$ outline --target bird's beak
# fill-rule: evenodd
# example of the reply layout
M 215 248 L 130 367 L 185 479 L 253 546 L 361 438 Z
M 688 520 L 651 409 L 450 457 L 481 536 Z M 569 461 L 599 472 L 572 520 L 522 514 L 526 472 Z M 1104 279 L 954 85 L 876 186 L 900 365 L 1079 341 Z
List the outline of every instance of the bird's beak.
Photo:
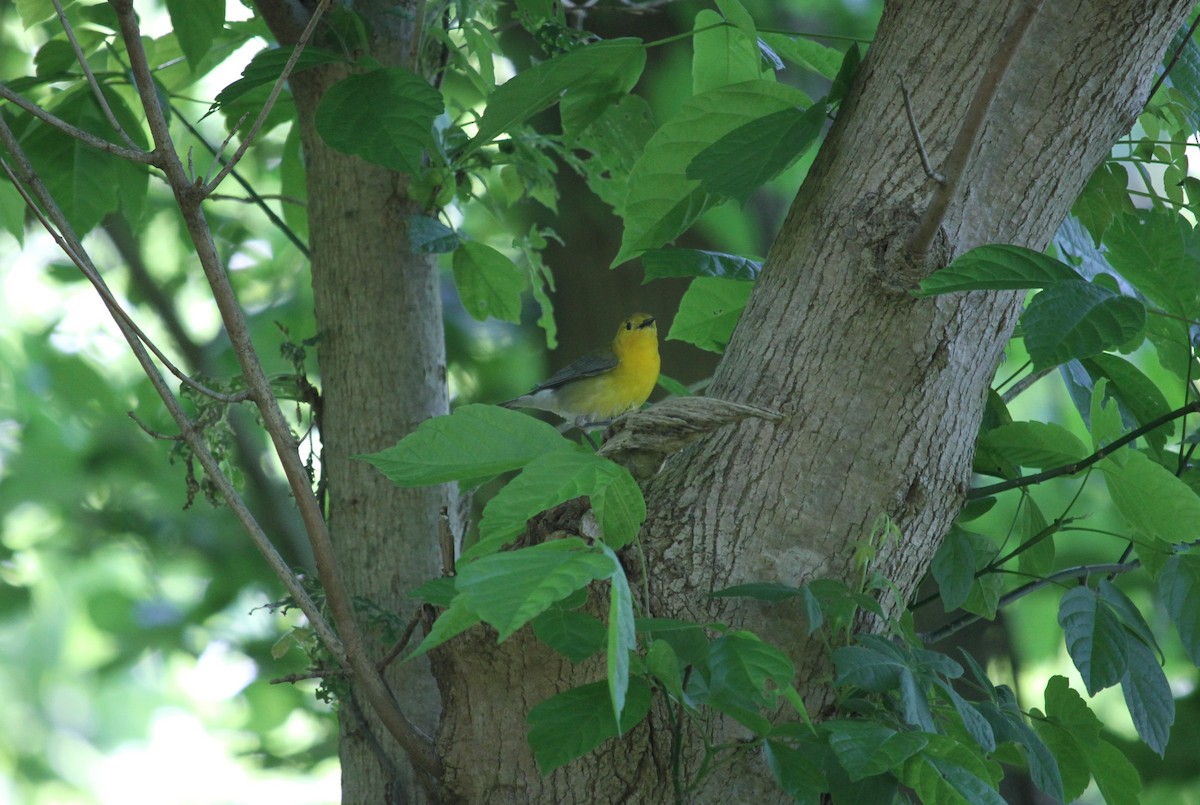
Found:
M 652 317 L 649 317 L 638 326 L 638 329 L 643 329 L 654 325 L 656 320 Z

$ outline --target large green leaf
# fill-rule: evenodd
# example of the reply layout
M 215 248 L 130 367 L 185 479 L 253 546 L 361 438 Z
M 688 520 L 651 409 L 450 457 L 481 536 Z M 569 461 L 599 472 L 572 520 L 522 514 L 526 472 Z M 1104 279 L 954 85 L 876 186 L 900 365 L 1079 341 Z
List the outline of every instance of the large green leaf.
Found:
M 982 434 L 979 439 L 980 445 L 1003 456 L 1006 460 L 1021 466 L 1045 469 L 1067 465 L 1085 458 L 1090 453 L 1081 440 L 1059 424 L 1029 421 L 1004 424 Z
M 1079 361 L 1094 382 L 1102 378 L 1108 378 L 1107 392 L 1118 401 L 1123 413 L 1127 413 L 1130 420 L 1127 424 L 1130 428 L 1146 424 L 1171 410 L 1168 401 L 1156 384 L 1131 362 L 1116 355 L 1102 353 Z M 1161 451 L 1174 431 L 1174 423 L 1169 423 L 1146 434 L 1145 439 L 1156 451 Z
M 976 562 L 972 544 L 966 532 L 954 526 L 946 536 L 933 558 L 930 569 L 936 581 L 945 612 L 950 612 L 962 606 L 967 599 L 975 580 Z
M 1089 232 L 1095 246 L 1099 246 L 1102 238 L 1116 216 L 1133 214 L 1134 209 L 1127 188 L 1129 180 L 1127 171 L 1119 162 L 1106 161 L 1093 173 L 1083 191 L 1073 204 L 1072 212 Z
M 1070 590 L 1061 598 L 1058 620 L 1063 630 L 1068 651 L 1090 695 L 1120 682 L 1128 670 L 1128 644 L 1130 637 L 1121 621 L 1111 607 L 1101 600 L 1097 592 L 1081 585 Z
M 513 551 L 494 553 L 469 562 L 458 562 L 456 589 L 465 606 L 499 631 L 499 639 L 503 640 L 554 604 L 594 580 L 608 578 L 613 572 L 612 561 L 600 551 L 578 538 L 564 538 Z
M 563 109 L 563 126 L 575 134 L 581 131 L 630 90 L 640 77 L 645 61 L 645 48 L 639 39 L 625 38 L 598 42 L 556 57 L 521 72 L 495 90 L 489 100 L 474 137 L 464 147 L 458 159 L 465 158 L 503 133 L 564 98 L 572 98 L 572 110 Z
M 533 708 L 528 715 L 529 731 L 527 738 L 541 773 L 546 775 L 570 761 L 587 753 L 605 741 L 623 734 L 638 724 L 649 712 L 652 697 L 649 685 L 638 676 L 631 680 L 619 725 L 612 719 L 613 708 L 607 684 L 602 681 L 578 687 L 552 697 Z
M 225 0 L 165 0 L 174 33 L 189 64 L 195 68 L 208 53 L 216 36 L 224 26 L 225 18 Z
M 397 67 L 386 67 L 348 76 L 327 90 L 316 111 L 315 124 L 317 131 L 329 146 L 341 152 L 359 156 L 367 161 L 401 173 L 416 174 L 422 169 L 424 151 L 432 145 L 432 126 L 434 119 L 444 111 L 442 95 L 424 79 L 411 71 Z
M 526 274 L 506 256 L 487 245 L 476 241 L 468 241 L 462 243 L 454 253 L 452 260 L 452 269 L 455 282 L 463 306 L 473 318 L 483 321 L 490 317 L 514 323 L 519 322 L 522 305 L 522 293 L 526 284 Z
M 696 155 L 686 168 L 686 178 L 700 180 L 703 189 L 710 194 L 732 198 L 745 202 L 753 191 L 788 168 L 815 143 L 824 126 L 825 112 L 823 104 L 815 104 L 806 110 L 790 107 L 746 123 L 723 136 Z
M 754 285 L 748 282 L 714 277 L 699 277 L 694 279 L 685 293 L 668 334 L 667 339 L 685 341 L 705 350 L 719 353 L 723 352 L 738 322 Z
M 654 134 L 629 176 L 628 191 L 621 213 L 625 226 L 621 249 L 613 262 L 615 266 L 672 240 L 691 226 L 702 213 L 718 201 L 704 192 L 697 180 L 687 179 L 686 168 L 693 158 L 712 143 L 746 123 L 787 108 L 810 105 L 807 98 L 801 91 L 771 81 L 757 80 L 714 89 L 686 100 L 677 113 Z
M 696 95 L 731 84 L 772 77 L 762 69 L 762 60 L 752 22 L 750 34 L 738 26 L 725 24 L 722 16 L 715 11 L 703 9 L 696 14 L 693 30 L 692 93 Z
M 852 781 L 862 780 L 897 768 L 928 744 L 928 737 L 914 732 L 902 733 L 884 725 L 867 721 L 833 720 L 823 725 L 829 730 L 828 743 L 839 763 L 849 775 Z
M 1190 552 L 1175 555 L 1168 559 L 1159 573 L 1156 582 L 1158 593 L 1178 633 L 1186 653 L 1193 663 L 1200 667 L 1200 554 Z
M 1034 297 L 1021 317 L 1025 344 L 1036 370 L 1048 368 L 1079 358 L 1085 358 L 1125 344 L 1142 332 L 1146 325 L 1146 309 L 1139 300 L 1121 295 L 1102 286 L 1078 280 L 1059 283 L 1045 289 Z
M 795 37 L 779 33 L 763 32 L 760 36 L 764 42 L 786 61 L 814 72 L 830 80 L 836 77 L 843 60 L 843 53 L 802 36 Z
M 50 125 L 34 120 L 21 137 L 21 142 L 34 168 L 80 237 L 92 229 L 109 213 L 123 208 L 130 219 L 137 220 L 144 203 L 148 185 L 148 174 L 144 166 L 99 151 Z M 81 87 L 65 95 L 50 111 L 66 122 L 115 144 L 125 146 L 99 107 L 91 90 Z M 104 95 L 116 119 L 139 147 L 149 147 L 140 122 L 117 91 L 103 85 Z
M 662 278 L 691 277 L 717 277 L 739 280 L 755 280 L 763 267 L 760 262 L 741 256 L 701 250 L 677 248 L 650 249 L 641 255 L 645 276 L 643 283 Z
M 1141 640 L 1128 640 L 1127 645 L 1129 660 L 1128 668 L 1121 682 L 1122 690 L 1130 715 L 1139 735 L 1146 744 L 1160 756 L 1164 755 L 1171 728 L 1175 720 L 1175 704 L 1170 685 L 1154 651 Z
M 292 48 L 273 47 L 265 49 L 256 54 L 242 70 L 241 77 L 223 88 L 215 98 L 209 113 L 236 101 L 257 88 L 277 81 L 293 52 Z M 292 75 L 321 65 L 346 61 L 345 57 L 309 45 L 302 51 L 293 68 Z
M 568 609 L 562 606 L 552 606 L 532 621 L 532 627 L 537 638 L 560 654 L 577 663 L 599 652 L 605 646 L 606 629 L 603 623 L 593 615 Z
M 1120 216 L 1105 234 L 1106 255 L 1111 265 L 1154 304 L 1171 314 L 1192 319 L 1200 318 L 1200 273 L 1197 269 L 1197 259 L 1200 255 L 1200 238 L 1187 220 L 1177 213 L 1160 208 L 1139 211 L 1136 216 Z
M 636 627 L 632 594 L 629 583 L 618 557 L 607 545 L 600 546 L 611 562 L 609 621 L 608 625 L 606 647 L 606 667 L 608 684 L 616 721 L 620 723 L 622 712 L 625 706 L 630 679 L 630 653 L 637 649 Z
M 918 298 L 959 291 L 986 290 L 1009 290 L 1046 288 L 1062 282 L 1083 279 L 1076 271 L 1064 263 L 1041 253 L 1013 245 L 988 245 L 973 249 L 961 255 L 946 267 L 936 272 L 921 282 Z
M 456 480 L 479 481 L 524 466 L 539 456 L 556 451 L 578 451 L 577 446 L 562 437 L 552 426 L 521 413 L 494 406 L 476 405 L 461 406 L 451 414 L 426 420 L 394 446 L 360 458 L 368 461 L 396 484 L 402 486 L 423 486 Z
M 1184 482 L 1169 471 L 1143 454 L 1128 448 L 1124 448 L 1096 465 L 1103 471 L 1106 484 L 1115 505 L 1130 526 L 1145 537 L 1166 544 L 1157 546 L 1161 549 L 1168 544 L 1191 539 L 1200 531 L 1200 497 Z
M 606 544 L 613 548 L 623 547 L 635 537 L 646 515 L 645 502 L 635 481 L 625 468 L 586 450 L 547 452 L 530 462 L 521 473 L 499 492 L 485 507 L 479 526 L 481 544 L 479 550 L 496 548 L 523 533 L 528 520 L 537 514 L 563 502 L 582 496 L 589 496 Z

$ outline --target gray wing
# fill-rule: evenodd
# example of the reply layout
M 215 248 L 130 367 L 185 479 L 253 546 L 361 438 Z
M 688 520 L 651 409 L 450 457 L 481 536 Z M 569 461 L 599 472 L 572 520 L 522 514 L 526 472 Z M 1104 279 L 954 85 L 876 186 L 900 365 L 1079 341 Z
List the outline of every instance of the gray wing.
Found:
M 539 391 L 556 388 L 572 380 L 598 375 L 617 367 L 618 361 L 614 353 L 610 350 L 602 350 L 582 356 L 554 374 L 529 392 L 531 394 Z

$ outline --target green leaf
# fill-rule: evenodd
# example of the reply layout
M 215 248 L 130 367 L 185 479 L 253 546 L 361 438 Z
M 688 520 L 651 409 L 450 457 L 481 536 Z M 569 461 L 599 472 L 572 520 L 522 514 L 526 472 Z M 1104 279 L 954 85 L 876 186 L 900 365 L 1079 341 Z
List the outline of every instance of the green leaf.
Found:
M 1136 215 L 1120 216 L 1105 234 L 1106 255 L 1111 265 L 1153 303 L 1168 313 L 1194 319 L 1200 315 L 1200 275 L 1196 270 L 1196 257 L 1200 252 L 1200 239 L 1188 221 L 1179 214 L 1164 209 L 1140 210 Z
M 626 469 L 593 453 L 578 450 L 560 451 L 543 453 L 529 463 L 522 472 L 498 493 L 485 507 L 479 525 L 481 545 L 496 548 L 521 534 L 530 518 L 556 505 L 581 496 L 589 496 L 607 546 L 616 549 L 628 544 L 636 535 L 646 514 L 644 499 L 636 483 Z
M 1170 410 L 1169 404 L 1157 385 L 1132 363 L 1118 356 L 1109 354 L 1100 354 L 1081 360 L 1082 366 L 1095 381 L 1103 377 L 1108 379 L 1107 390 L 1132 418 L 1131 428 L 1155 420 Z M 1169 423 L 1145 435 L 1147 442 L 1160 452 L 1163 448 L 1168 438 L 1174 431 L 1174 423 Z
M 606 666 L 610 697 L 613 704 L 615 721 L 619 725 L 630 681 L 630 653 L 637 648 L 636 630 L 631 589 L 619 559 L 609 546 L 601 545 L 602 549 L 611 562 L 609 623 L 607 631 L 606 654 Z
M 1034 364 L 1035 371 L 1064 363 L 1076 358 L 1084 358 L 1122 345 L 1142 332 L 1146 325 L 1146 308 L 1139 300 L 1121 295 L 1099 285 L 1082 281 L 1062 282 L 1044 290 L 1033 298 L 1021 318 L 1026 348 Z
M 1195 665 L 1200 666 L 1200 554 L 1188 552 L 1174 555 L 1168 559 L 1155 580 L 1158 593 L 1176 629 L 1187 655 Z
M 222 30 L 225 20 L 225 0 L 165 0 L 174 33 L 189 64 L 195 69 L 209 51 L 217 34 Z
M 806 109 L 787 108 L 746 123 L 723 136 L 696 155 L 686 167 L 686 178 L 699 180 L 703 189 L 710 194 L 734 198 L 744 203 L 754 190 L 777 176 L 789 167 L 816 142 L 825 122 L 825 108 L 819 103 Z
M 1128 635 L 1116 613 L 1099 597 L 1098 593 L 1087 587 L 1075 587 L 1063 595 L 1060 604 L 1058 620 L 1063 630 L 1068 651 L 1090 695 L 1120 682 L 1128 670 Z
M 864 646 L 852 645 L 834 649 L 833 658 L 837 674 L 834 685 L 847 685 L 857 687 L 871 693 L 882 693 L 886 691 L 898 689 L 902 672 L 907 670 L 907 666 L 899 656 L 893 656 Z
M 525 273 L 508 258 L 493 248 L 476 241 L 466 241 L 454 252 L 452 263 L 453 274 L 462 304 L 469 314 L 478 321 L 484 321 L 490 316 L 502 321 L 519 323 L 521 310 L 521 295 L 525 287 Z
M 483 620 L 497 629 L 500 642 L 554 604 L 594 580 L 608 578 L 613 572 L 611 561 L 604 554 L 577 538 L 565 538 L 516 550 L 491 554 L 472 561 L 459 563 L 456 588 L 463 603 Z
M 534 707 L 528 715 L 529 731 L 527 738 L 541 773 L 545 776 L 570 761 L 582 756 L 609 739 L 629 731 L 648 715 L 651 702 L 651 689 L 642 678 L 633 677 L 630 684 L 620 724 L 615 723 L 612 716 L 613 708 L 606 682 L 596 682 L 566 691 L 550 698 Z
M 479 123 L 476 134 L 463 148 L 457 159 L 461 161 L 497 137 L 562 99 L 578 95 L 580 99 L 570 114 L 563 110 L 564 127 L 573 132 L 581 131 L 604 112 L 605 108 L 630 91 L 640 76 L 645 62 L 645 49 L 640 40 L 625 38 L 598 42 L 553 58 L 521 72 L 495 90 Z
M 1128 668 L 1121 682 L 1122 690 L 1130 715 L 1140 737 L 1160 758 L 1164 755 L 1172 726 L 1175 720 L 1175 703 L 1169 683 L 1153 651 L 1141 640 L 1129 640 L 1126 647 L 1129 657 Z
M 578 663 L 600 651 L 605 645 L 606 629 L 603 623 L 597 618 L 586 613 L 571 610 L 558 606 L 552 606 L 532 621 L 533 630 L 538 639 L 573 662 Z
M 693 29 L 692 94 L 696 95 L 728 85 L 765 78 L 756 33 L 748 33 L 740 26 L 722 24 L 725 20 L 715 11 L 704 9 L 697 13 Z
M 1055 423 L 1028 421 L 1001 425 L 982 434 L 979 439 L 981 445 L 999 454 L 1014 464 L 1039 469 L 1049 469 L 1074 463 L 1088 456 L 1090 452 L 1081 440 L 1065 428 Z
M 242 70 L 241 77 L 228 85 L 218 93 L 207 115 L 241 98 L 253 90 L 264 85 L 273 85 L 279 78 L 292 54 L 293 48 L 274 47 L 265 49 L 256 54 Z M 294 65 L 291 76 L 321 65 L 347 61 L 344 56 L 312 46 L 307 46 L 301 53 Z
M 1137 532 L 1150 539 L 1167 544 L 1191 539 L 1200 527 L 1200 499 L 1188 485 L 1169 471 L 1140 452 L 1124 448 L 1095 465 L 1102 470 L 1112 500 L 1122 515 Z
M 762 263 L 741 256 L 701 250 L 675 248 L 649 249 L 641 255 L 645 274 L 643 284 L 655 279 L 682 277 L 718 277 L 735 280 L 756 280 L 762 268 Z
M 850 776 L 851 781 L 857 781 L 899 768 L 909 758 L 922 750 L 928 744 L 928 737 L 920 733 L 910 732 L 899 732 L 883 725 L 866 721 L 832 720 L 824 725 L 829 731 L 828 743 L 839 763 Z
M 682 663 L 690 665 L 706 665 L 709 651 L 709 642 L 701 625 L 690 621 L 661 618 L 642 618 L 635 621 L 637 631 L 651 636 L 654 640 L 663 640 L 670 644 Z
M 652 641 L 646 653 L 646 665 L 650 674 L 660 682 L 666 693 L 676 700 L 684 704 L 690 710 L 694 710 L 694 706 L 682 688 L 683 672 L 678 656 L 669 642 L 660 638 Z
M 24 200 L 9 181 L 0 182 L 0 228 L 10 233 L 17 241 L 20 246 L 24 244 L 24 219 L 26 208 Z
M 92 229 L 109 213 L 123 208 L 132 220 L 136 220 L 144 203 L 148 185 L 148 174 L 145 167 L 101 152 L 45 123 L 34 120 L 21 136 L 21 143 L 34 168 L 70 222 L 77 235 L 82 236 Z M 108 122 L 89 88 L 83 87 L 70 93 L 49 110 L 64 121 L 118 145 L 126 146 Z M 149 146 L 141 122 L 134 116 L 121 94 L 101 84 L 105 97 L 115 117 L 132 139 L 143 148 Z
M 754 287 L 752 283 L 713 277 L 698 277 L 691 282 L 681 301 L 667 338 L 684 341 L 706 350 L 719 353 L 723 352 L 729 340 Z
M 730 597 L 742 597 L 775 603 L 803 595 L 805 589 L 782 584 L 769 582 L 754 582 L 735 585 L 711 593 L 711 597 L 717 598 Z
M 1115 217 L 1134 214 L 1134 207 L 1127 191 L 1129 179 L 1126 169 L 1118 162 L 1107 160 L 1093 173 L 1084 189 L 1073 205 L 1072 212 L 1089 232 L 1095 246 L 1099 247 L 1102 238 Z
M 838 105 L 848 92 L 862 59 L 861 50 L 858 43 L 852 43 L 843 56 L 837 74 L 834 78 L 826 100 L 829 105 Z
M 1141 782 L 1138 773 L 1124 753 L 1107 741 L 1102 740 L 1088 748 L 1092 774 L 1104 802 L 1108 805 L 1140 805 Z
M 988 721 L 973 704 L 967 701 L 955 691 L 951 684 L 941 679 L 934 678 L 934 683 L 938 691 L 950 701 L 963 724 L 965 730 L 985 752 L 995 752 L 996 744 L 994 732 Z
M 523 414 L 494 406 L 474 404 L 460 407 L 451 414 L 430 419 L 420 424 L 415 431 L 399 441 L 395 446 L 360 458 L 369 462 L 397 485 L 409 487 L 437 484 L 455 480 L 480 481 L 524 466 L 539 456 L 555 451 L 577 451 L 578 447 L 562 437 L 552 426 Z
M 1079 695 L 1071 689 L 1063 676 L 1056 676 L 1051 678 L 1045 689 L 1046 719 L 1039 718 L 1035 710 L 1031 721 L 1037 733 L 1053 755 L 1059 768 L 1063 785 L 1064 801 L 1074 802 L 1086 788 L 1091 776 L 1089 755 L 1091 747 L 1100 741 L 1100 724 Z
M 1021 247 L 1009 245 L 988 245 L 973 249 L 960 256 L 947 266 L 921 281 L 917 298 L 961 291 L 986 290 L 1011 290 L 1045 288 L 1064 282 L 1084 279 L 1073 269 L 1062 262 L 1046 255 Z
M 704 148 L 745 123 L 789 107 L 809 105 L 807 97 L 800 91 L 771 81 L 756 80 L 710 90 L 685 101 L 677 113 L 654 134 L 628 177 L 628 194 L 620 211 L 626 225 L 621 247 L 612 265 L 617 265 L 672 240 L 691 226 L 700 215 L 718 201 L 704 192 L 699 182 L 685 177 L 686 167 Z
M 954 526 L 946 536 L 934 557 L 930 569 L 937 583 L 945 612 L 950 612 L 961 607 L 967 599 L 975 580 L 976 562 L 971 542 L 966 532 Z
M 316 111 L 315 126 L 322 139 L 333 149 L 363 158 L 367 161 L 401 173 L 415 174 L 421 171 L 424 151 L 432 145 L 432 126 L 434 119 L 445 110 L 442 95 L 424 79 L 405 68 L 388 67 L 350 75 L 327 90 Z
M 815 751 L 817 747 L 807 745 L 800 749 L 793 748 L 783 741 L 768 739 L 763 744 L 764 758 L 776 781 L 786 793 L 801 802 L 818 802 L 821 794 L 829 789 L 820 763 L 820 755 Z
M 1052 528 L 1033 498 L 1029 495 L 1022 503 L 1020 521 L 1021 552 L 1018 557 L 1018 572 L 1034 577 L 1042 577 L 1051 573 L 1056 552 L 1053 536 L 1061 527 L 1057 522 Z
M 790 659 L 780 650 L 766 643 L 750 632 L 735 632 L 722 636 L 713 642 L 709 652 L 710 688 L 714 690 L 729 690 L 761 706 L 768 706 L 774 702 L 774 697 L 766 686 L 770 681 L 776 689 L 791 688 L 795 669 Z
M 421 215 L 409 215 L 405 219 L 408 228 L 409 248 L 414 253 L 450 253 L 459 248 L 461 242 L 457 233 L 452 229 L 433 217 Z
M 843 59 L 843 53 L 835 49 L 820 44 L 810 39 L 799 36 L 794 37 L 784 34 L 765 32 L 759 35 L 761 39 L 786 61 L 817 73 L 831 81 L 836 77 Z

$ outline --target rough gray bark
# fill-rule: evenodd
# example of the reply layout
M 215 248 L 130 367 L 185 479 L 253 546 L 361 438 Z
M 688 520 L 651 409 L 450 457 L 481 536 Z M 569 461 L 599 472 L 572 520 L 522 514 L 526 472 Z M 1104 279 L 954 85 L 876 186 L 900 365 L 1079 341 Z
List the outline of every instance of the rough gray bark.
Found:
M 923 271 L 983 242 L 1007 242 L 1042 248 L 1099 160 L 1134 120 L 1162 52 L 1194 0 L 1077 0 L 1045 4 L 1012 63 L 928 263 L 913 272 L 902 259 L 902 247 L 934 190 L 921 169 L 903 111 L 899 77 L 905 77 L 934 167 L 944 159 L 982 75 L 1019 4 L 908 0 L 889 4 L 873 46 L 781 233 L 712 387 L 712 395 L 782 410 L 791 417 L 779 425 L 751 421 L 715 435 L 673 458 L 649 488 L 650 518 L 645 529 L 654 615 L 725 619 L 754 630 L 791 651 L 799 667 L 798 687 L 815 713 L 829 705 L 822 655 L 804 642 L 794 611 L 708 600 L 711 590 L 752 579 L 796 583 L 824 575 L 853 580 L 852 547 L 886 521 L 899 531 L 871 566 L 907 593 L 914 589 L 961 503 L 986 388 L 1020 308 L 1012 294 L 974 294 L 916 302 L 904 292 Z M 315 292 L 323 341 L 320 346 L 331 520 L 354 591 L 403 612 L 398 595 L 409 581 L 437 572 L 436 520 L 443 492 L 397 492 L 348 456 L 390 444 L 422 418 L 445 409 L 437 295 L 432 265 L 406 256 L 399 220 L 407 209 L 402 180 L 325 150 L 311 130 L 311 111 L 332 74 L 313 71 L 295 82 L 310 173 Z M 569 667 L 522 632 L 500 647 L 483 632 L 466 634 L 435 653 L 433 669 L 445 701 L 437 736 L 446 769 L 439 797 L 452 802 L 670 802 L 671 732 L 660 710 L 631 735 L 542 779 L 524 741 L 529 707 L 568 687 L 599 678 L 597 667 Z M 364 741 L 353 727 L 342 732 L 345 802 L 381 801 L 402 761 L 385 737 Z M 755 754 L 714 771 L 690 802 L 781 802 Z M 407 713 L 429 725 L 438 712 L 427 677 L 392 681 Z M 694 768 L 697 735 L 686 733 L 685 767 Z M 714 739 L 740 738 L 738 729 L 717 721 Z
M 403 596 L 422 582 L 443 573 L 438 538 L 440 515 L 453 509 L 449 487 L 399 490 L 370 465 L 353 457 L 389 447 L 427 418 L 449 412 L 438 266 L 434 256 L 410 253 L 404 217 L 421 211 L 407 196 L 407 177 L 329 149 L 314 130 L 314 113 L 325 91 L 348 74 L 346 66 L 336 65 L 302 72 L 292 78 L 309 185 L 308 210 L 322 405 L 322 476 L 327 484 L 327 517 L 347 589 L 355 596 L 404 621 L 413 615 L 416 603 Z M 344 803 L 420 801 L 426 794 L 403 753 L 377 721 L 364 698 L 354 696 L 339 703 L 340 743 Z M 432 738 L 441 712 L 439 694 L 426 662 L 390 666 L 386 678 L 405 715 Z M 374 36 L 370 51 L 381 63 L 412 68 L 416 47 L 410 20 L 390 3 L 356 3 L 355 11 L 370 20 Z M 292 19 L 295 4 L 263 2 L 258 5 L 282 43 L 289 43 L 307 19 Z M 366 616 L 362 618 L 373 656 L 382 658 L 398 635 L 368 628 Z

